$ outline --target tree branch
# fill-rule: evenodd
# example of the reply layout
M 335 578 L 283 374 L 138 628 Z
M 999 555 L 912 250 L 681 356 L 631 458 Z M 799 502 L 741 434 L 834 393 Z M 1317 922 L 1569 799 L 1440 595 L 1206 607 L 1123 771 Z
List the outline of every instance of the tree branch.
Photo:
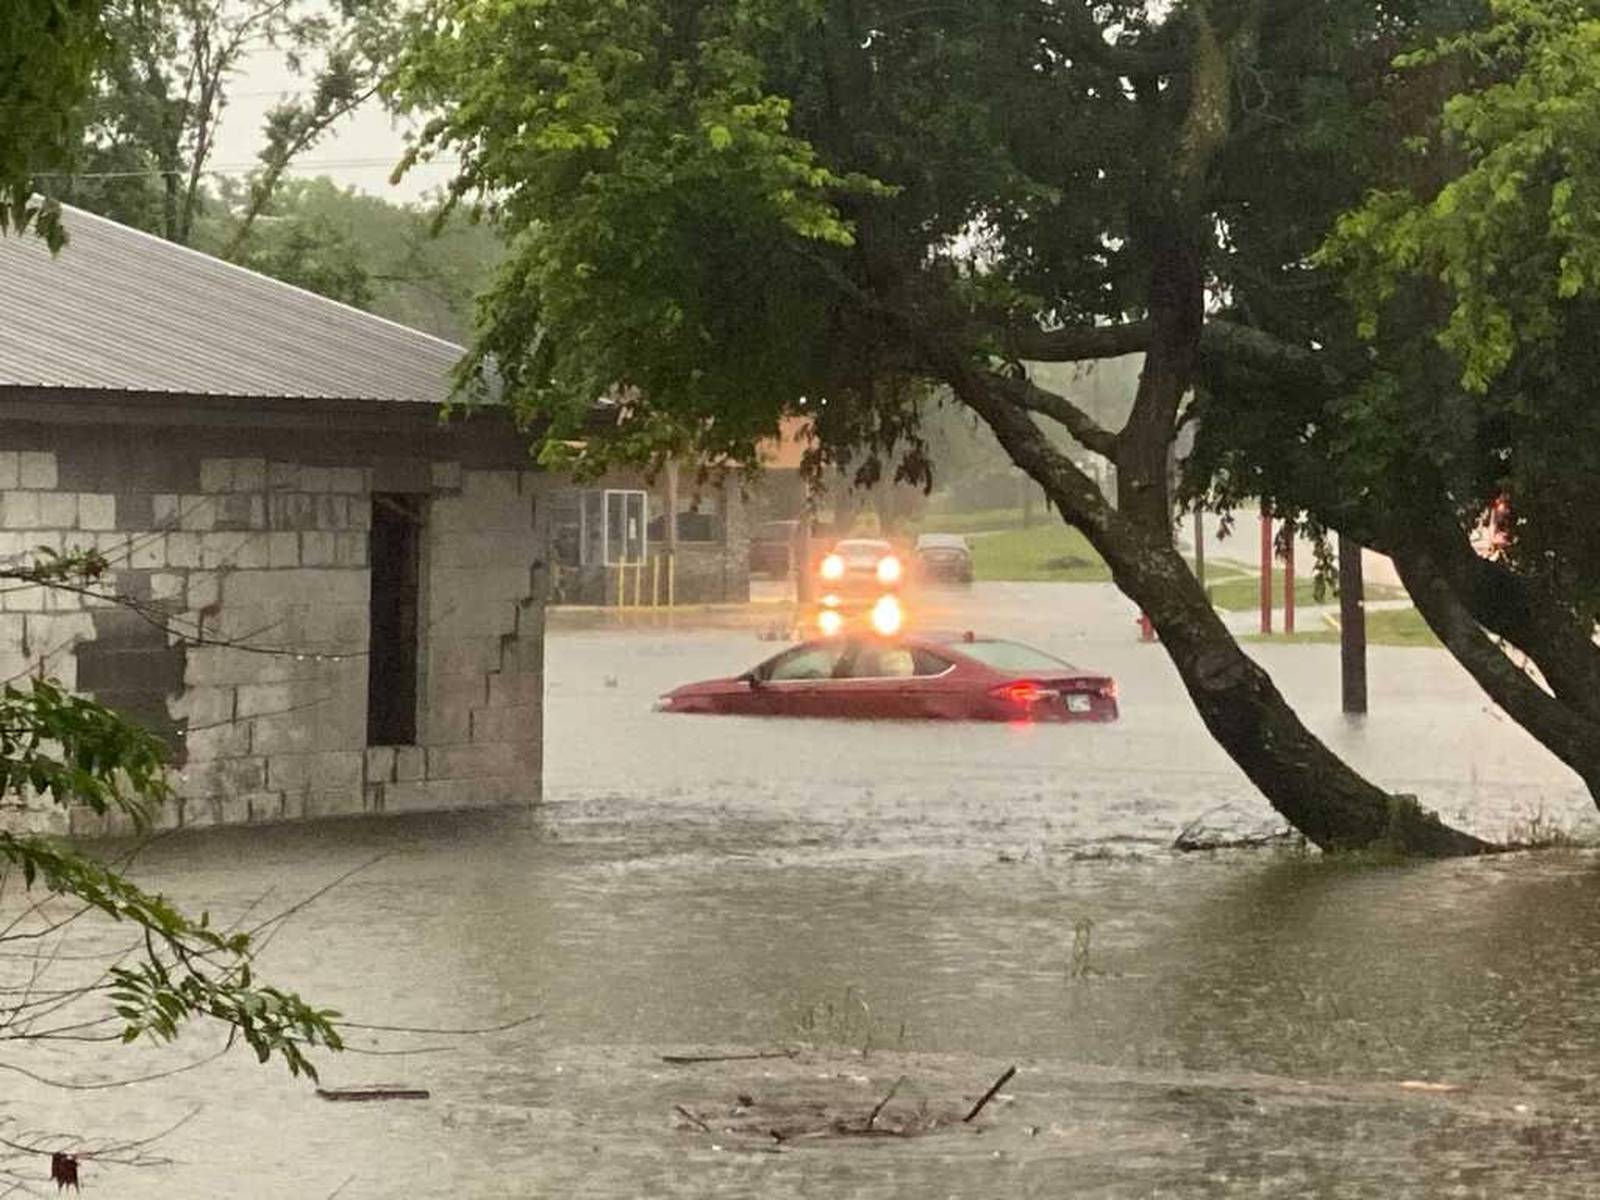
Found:
M 1087 326 L 1067 326 L 1054 329 L 1018 328 L 1006 330 L 1001 341 L 1005 351 L 1021 360 L 1041 362 L 1076 362 L 1118 357 L 1145 351 L 1150 344 L 1151 326 L 1148 320 L 1115 325 Z
M 1291 381 L 1306 383 L 1332 390 L 1347 386 L 1347 376 L 1323 353 L 1285 341 L 1261 329 L 1225 320 L 1208 320 L 1202 330 L 1200 359 L 1207 364 L 1224 364 L 1240 366 Z
M 1028 380 L 995 378 L 992 382 L 995 389 L 1020 408 L 1047 416 L 1064 427 L 1072 437 L 1087 449 L 1114 462 L 1116 443 L 1115 435 L 1096 422 L 1090 415 L 1066 397 L 1042 388 Z
M 1310 382 L 1334 389 L 1346 384 L 1346 376 L 1320 352 L 1282 340 L 1269 332 L 1233 321 L 1212 318 L 1203 326 L 1200 349 L 1203 362 L 1245 367 L 1291 380 Z M 1148 320 L 1099 326 L 1068 326 L 1054 329 L 1014 328 L 1005 330 L 1000 341 L 1006 352 L 1024 361 L 1052 363 L 1090 361 L 1144 352 L 1149 348 L 1153 327 Z

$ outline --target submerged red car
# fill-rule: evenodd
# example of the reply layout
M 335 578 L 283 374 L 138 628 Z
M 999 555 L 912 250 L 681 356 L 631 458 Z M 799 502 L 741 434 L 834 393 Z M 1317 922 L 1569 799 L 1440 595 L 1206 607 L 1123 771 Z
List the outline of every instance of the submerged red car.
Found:
M 668 712 L 873 719 L 928 719 L 1059 722 L 1116 720 L 1119 716 L 1116 682 L 1107 675 L 1085 671 L 1021 643 L 967 633 L 886 638 L 840 637 L 809 641 L 793 647 L 739 676 L 684 685 L 663 696 L 657 707 Z

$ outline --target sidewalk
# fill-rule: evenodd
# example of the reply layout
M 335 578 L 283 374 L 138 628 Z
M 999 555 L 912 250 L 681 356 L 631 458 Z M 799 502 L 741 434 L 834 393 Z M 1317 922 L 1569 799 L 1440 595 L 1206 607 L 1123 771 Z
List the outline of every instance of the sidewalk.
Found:
M 729 603 L 627 608 L 592 606 L 552 606 L 546 609 L 546 626 L 552 630 L 649 629 L 792 629 L 795 618 L 794 604 L 787 600 L 756 598 L 754 584 L 750 603 Z
M 1232 533 L 1227 539 L 1220 536 L 1221 518 L 1214 514 L 1203 514 L 1203 532 L 1207 561 L 1219 561 L 1244 567 L 1257 574 L 1260 561 L 1259 514 L 1239 512 Z M 1391 559 L 1369 550 L 1363 550 L 1363 573 L 1366 582 L 1401 587 L 1400 579 Z M 1297 536 L 1295 546 L 1297 572 L 1308 576 L 1315 562 L 1312 542 Z M 1177 527 L 1177 544 L 1188 558 L 1193 559 L 1193 518 L 1185 517 Z M 1284 564 L 1277 560 L 1274 573 L 1281 573 Z
M 1341 607 L 1336 603 L 1298 606 L 1296 610 L 1296 632 L 1301 633 L 1338 628 Z M 1260 633 L 1260 614 L 1258 609 L 1233 611 L 1217 609 L 1218 614 L 1231 632 L 1237 636 L 1254 635 Z M 1384 610 L 1405 610 L 1413 607 L 1409 599 L 1371 600 L 1365 602 L 1364 609 L 1369 613 Z M 1273 608 L 1273 631 L 1276 636 L 1284 633 L 1281 589 Z

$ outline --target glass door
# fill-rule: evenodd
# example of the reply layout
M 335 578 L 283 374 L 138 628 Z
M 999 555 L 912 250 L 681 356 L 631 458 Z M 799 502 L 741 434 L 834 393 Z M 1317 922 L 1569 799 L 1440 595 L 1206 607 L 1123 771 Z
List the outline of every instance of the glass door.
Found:
M 643 563 L 646 559 L 648 546 L 647 521 L 647 497 L 644 491 L 622 490 L 608 490 L 604 493 L 605 509 L 605 559 L 608 565 Z

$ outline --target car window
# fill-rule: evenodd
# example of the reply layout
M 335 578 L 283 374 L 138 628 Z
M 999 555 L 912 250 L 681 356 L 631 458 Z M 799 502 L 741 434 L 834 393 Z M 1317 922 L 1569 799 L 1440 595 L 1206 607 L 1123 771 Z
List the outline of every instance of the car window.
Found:
M 870 645 L 862 648 L 849 665 L 847 677 L 856 679 L 875 678 L 909 678 L 915 674 L 915 661 L 913 653 L 909 648 L 901 646 L 875 646 Z
M 766 668 L 758 672 L 761 678 L 770 681 L 790 681 L 827 679 L 832 677 L 842 655 L 843 646 L 835 644 L 801 647 L 772 661 Z
M 996 669 L 1010 671 L 1050 671 L 1074 668 L 1064 661 L 1023 644 L 1000 640 L 972 640 L 953 647 L 965 656 Z
M 856 679 L 868 679 L 925 677 L 941 675 L 954 665 L 950 660 L 925 649 L 891 645 L 882 646 L 866 645 L 844 666 L 845 677 Z

